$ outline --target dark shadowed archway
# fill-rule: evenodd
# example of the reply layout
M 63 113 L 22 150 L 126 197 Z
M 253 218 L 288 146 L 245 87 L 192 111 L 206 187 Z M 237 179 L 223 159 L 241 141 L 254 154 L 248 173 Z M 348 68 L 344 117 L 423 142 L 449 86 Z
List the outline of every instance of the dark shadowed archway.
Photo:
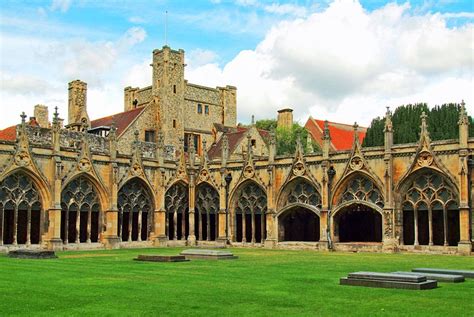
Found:
M 320 237 L 320 220 L 318 215 L 314 211 L 299 205 L 295 205 L 281 213 L 278 219 L 279 229 L 279 241 L 319 241 Z
M 186 240 L 189 233 L 189 221 L 188 217 L 189 211 L 188 199 L 189 195 L 188 190 L 188 186 L 182 182 L 177 182 L 168 189 L 165 195 L 165 206 L 167 219 L 166 224 L 166 231 L 169 240 Z
M 201 241 L 205 240 L 210 241 L 215 241 L 217 237 L 218 227 L 219 195 L 218 191 L 213 187 L 207 183 L 202 183 L 197 186 L 196 193 L 195 231 L 197 240 Z
M 119 191 L 118 196 L 118 208 L 119 212 L 118 223 L 118 234 L 122 241 L 143 241 L 148 239 L 151 228 L 153 211 L 154 209 L 152 195 L 143 181 L 138 178 L 133 178 L 126 183 Z
M 338 211 L 334 218 L 335 224 L 335 233 L 339 238 L 339 242 L 382 242 L 382 217 L 379 212 L 372 208 L 362 204 L 352 204 Z

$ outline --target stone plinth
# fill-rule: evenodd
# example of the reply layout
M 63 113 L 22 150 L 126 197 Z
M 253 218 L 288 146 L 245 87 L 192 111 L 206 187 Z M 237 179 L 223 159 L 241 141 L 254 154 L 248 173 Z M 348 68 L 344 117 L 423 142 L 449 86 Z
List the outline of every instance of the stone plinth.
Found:
M 425 276 L 419 275 L 385 273 L 371 272 L 355 272 L 349 274 L 347 278 L 340 278 L 340 285 L 364 286 L 367 287 L 390 288 L 417 290 L 433 289 L 437 287 L 437 280 L 428 280 Z
M 442 274 L 461 275 L 465 277 L 466 278 L 474 278 L 474 271 L 468 270 L 451 270 L 447 269 L 427 268 L 416 268 L 411 270 L 414 272 L 427 273 Z
M 184 257 L 186 256 L 176 255 L 137 255 L 139 256 L 133 260 L 140 261 L 161 262 L 179 262 L 190 261 Z
M 8 257 L 14 258 L 31 259 L 50 259 L 57 258 L 54 251 L 36 250 L 20 249 L 22 250 L 17 250 L 11 251 L 8 253 Z
M 218 260 L 233 259 L 237 259 L 238 257 L 233 255 L 231 252 L 227 251 L 216 250 L 202 249 L 188 249 L 183 251 L 179 254 L 184 256 L 188 259 L 203 259 Z
M 446 274 L 426 273 L 410 272 L 402 272 L 398 271 L 400 272 L 393 272 L 393 274 L 414 275 L 424 276 L 428 279 L 433 280 L 435 280 L 439 282 L 444 282 L 455 283 L 464 282 L 465 280 L 464 276 L 460 275 Z

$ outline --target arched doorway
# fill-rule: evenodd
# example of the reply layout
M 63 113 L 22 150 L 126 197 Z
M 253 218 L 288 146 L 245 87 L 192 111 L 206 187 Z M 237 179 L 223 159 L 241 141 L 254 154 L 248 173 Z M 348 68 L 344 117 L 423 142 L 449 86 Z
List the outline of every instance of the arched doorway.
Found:
M 20 244 L 39 244 L 41 241 L 41 214 L 42 206 L 39 193 L 31 178 L 22 172 L 17 172 L 10 175 L 0 182 L 0 245 L 4 244 L 6 245 L 11 244 L 15 245 Z
M 382 196 L 379 188 L 375 185 L 373 181 L 366 176 L 361 174 L 357 174 L 347 181 L 337 201 L 335 213 L 333 217 L 334 233 L 334 241 L 339 242 L 382 242 L 383 222 L 381 211 L 384 205 Z
M 197 186 L 196 192 L 195 230 L 197 241 L 215 241 L 217 237 L 218 227 L 219 196 L 219 192 L 207 183 L 202 183 Z
M 119 212 L 118 219 L 118 235 L 121 239 L 121 241 L 146 241 L 148 238 L 152 221 L 153 210 L 154 210 L 152 197 L 149 191 L 141 180 L 137 178 L 133 178 L 126 183 L 119 191 L 118 196 L 118 208 Z
M 79 176 L 70 182 L 63 190 L 61 196 L 61 238 L 64 244 L 73 243 L 87 243 L 98 242 L 100 233 L 100 205 L 98 196 L 94 186 L 86 176 Z
M 177 182 L 168 189 L 165 195 L 165 206 L 167 219 L 166 222 L 166 231 L 169 240 L 186 240 L 189 233 L 189 223 L 188 186 L 181 182 Z
M 402 196 L 404 200 L 402 205 L 403 213 L 403 244 L 408 245 L 434 245 L 455 246 L 458 244 L 460 235 L 459 230 L 459 209 L 455 192 L 444 177 L 433 171 L 425 170 L 414 178 L 407 187 L 406 193 Z
M 382 217 L 380 213 L 374 209 L 365 205 L 354 203 L 338 211 L 334 218 L 335 224 L 335 234 L 338 238 L 339 242 L 382 242 Z
M 321 197 L 319 191 L 306 178 L 299 177 L 294 179 L 285 186 L 280 195 L 278 205 L 281 210 L 278 217 L 278 241 L 320 241 L 320 224 L 319 211 L 321 208 Z
M 247 181 L 238 188 L 235 194 L 236 197 L 233 199 L 234 221 L 234 241 L 241 242 L 263 243 L 266 237 L 266 219 L 265 219 L 267 207 L 267 196 L 263 189 L 259 185 L 252 181 Z
M 300 205 L 296 205 L 285 210 L 278 218 L 279 230 L 279 241 L 320 241 L 320 220 L 318 215 L 313 211 Z

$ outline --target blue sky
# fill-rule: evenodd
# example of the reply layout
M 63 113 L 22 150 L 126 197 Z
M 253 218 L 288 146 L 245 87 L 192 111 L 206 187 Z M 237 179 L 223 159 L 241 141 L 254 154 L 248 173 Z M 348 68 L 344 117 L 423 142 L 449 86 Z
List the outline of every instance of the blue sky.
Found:
M 152 50 L 165 44 L 165 12 L 168 11 L 167 43 L 174 48 L 183 48 L 186 52 L 187 64 L 186 77 L 194 82 L 213 86 L 231 84 L 238 86 L 239 120 L 245 123 L 253 113 L 259 118 L 273 116 L 281 106 L 294 107 L 296 118 L 303 121 L 310 115 L 319 118 L 352 123 L 355 119 L 366 126 L 374 116 L 383 115 L 385 106 L 395 106 L 403 103 L 425 101 L 431 104 L 465 100 L 472 108 L 473 33 L 474 1 L 343 1 L 257 1 L 251 0 L 229 1 L 109 1 L 55 0 L 50 1 L 2 1 L 0 5 L 0 106 L 4 115 L 0 128 L 16 123 L 22 109 L 30 113 L 34 104 L 42 103 L 52 107 L 58 106 L 65 115 L 67 100 L 67 82 L 76 79 L 86 80 L 89 86 L 88 104 L 91 117 L 95 118 L 122 110 L 122 93 L 125 86 L 147 86 L 152 81 L 149 65 Z

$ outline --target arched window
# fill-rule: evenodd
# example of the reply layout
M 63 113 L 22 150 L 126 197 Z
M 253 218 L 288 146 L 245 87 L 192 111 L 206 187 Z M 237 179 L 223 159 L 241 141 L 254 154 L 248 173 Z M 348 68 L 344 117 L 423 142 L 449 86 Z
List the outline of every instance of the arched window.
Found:
M 70 243 L 98 242 L 100 231 L 100 209 L 99 198 L 93 185 L 85 176 L 80 176 L 70 182 L 63 190 L 61 196 L 61 238 L 65 244 Z
M 235 215 L 234 222 L 234 239 L 238 242 L 256 242 L 263 243 L 266 233 L 266 220 L 265 216 L 267 208 L 267 196 L 263 189 L 255 183 L 250 180 L 242 185 L 238 190 L 234 208 Z
M 343 193 L 339 199 L 338 204 L 342 204 L 347 202 L 356 201 L 363 201 L 370 202 L 382 208 L 384 205 L 382 196 L 379 189 L 377 187 L 369 178 L 360 175 L 351 179 L 347 184 L 344 189 Z
M 3 244 L 39 244 L 41 235 L 40 228 L 42 203 L 38 191 L 34 184 L 29 176 L 22 172 L 17 172 L 10 175 L 0 182 L 0 245 Z
M 186 240 L 189 233 L 189 222 L 188 215 L 189 211 L 188 198 L 188 186 L 181 182 L 178 182 L 171 186 L 167 191 L 165 195 L 165 206 L 167 218 L 167 235 L 170 240 Z
M 141 180 L 134 178 L 126 183 L 119 191 L 118 196 L 118 208 L 119 212 L 118 223 L 118 234 L 122 241 L 140 241 L 147 240 L 149 235 L 153 212 L 153 200 L 149 192 Z
M 195 224 L 196 239 L 201 240 L 214 241 L 217 237 L 219 202 L 219 192 L 207 183 L 202 183 L 197 187 L 196 194 L 196 201 Z
M 404 232 L 403 237 L 405 245 L 448 245 L 455 246 L 459 241 L 459 209 L 457 203 L 458 199 L 455 192 L 443 176 L 433 171 L 425 171 L 414 178 L 409 185 L 407 190 L 403 196 L 403 228 Z

